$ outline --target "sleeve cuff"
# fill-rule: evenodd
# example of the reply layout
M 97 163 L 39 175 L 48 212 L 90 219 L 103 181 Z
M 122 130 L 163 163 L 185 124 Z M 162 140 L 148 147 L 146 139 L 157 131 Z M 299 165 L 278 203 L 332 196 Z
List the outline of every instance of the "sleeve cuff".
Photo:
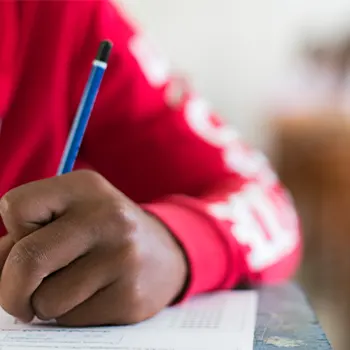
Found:
M 226 278 L 229 260 L 230 260 L 227 248 L 214 219 L 209 216 L 205 211 L 202 204 L 195 200 L 186 198 L 182 198 L 169 202 L 162 202 L 143 206 L 144 209 L 154 215 L 161 221 L 162 221 L 183 248 L 187 258 L 189 269 L 189 280 L 185 291 L 180 301 L 184 300 L 197 294 L 217 289 L 221 287 Z

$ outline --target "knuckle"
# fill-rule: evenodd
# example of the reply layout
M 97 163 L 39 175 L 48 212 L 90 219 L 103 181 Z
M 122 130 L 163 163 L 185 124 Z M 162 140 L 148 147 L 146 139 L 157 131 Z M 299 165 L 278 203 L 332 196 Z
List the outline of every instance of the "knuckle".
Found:
M 126 214 L 122 204 L 121 204 L 116 200 L 107 200 L 98 207 L 90 217 L 87 224 L 90 231 L 93 236 L 103 238 L 103 242 L 113 243 L 113 245 L 131 247 L 134 243 L 133 233 L 137 231 L 137 220 L 129 214 Z
M 112 197 L 116 190 L 102 175 L 97 172 L 90 170 L 79 170 L 79 171 L 66 175 L 71 176 L 74 183 L 84 184 L 80 188 L 84 191 L 84 195 L 88 195 L 92 196 L 97 199 L 104 199 Z
M 93 188 L 101 186 L 101 184 L 105 184 L 106 182 L 105 178 L 97 172 L 90 170 L 80 170 L 79 172 L 88 182 L 92 187 Z
M 9 215 L 13 214 L 15 212 L 15 208 L 17 208 L 16 203 L 16 190 L 14 189 L 12 190 L 11 190 L 1 197 L 0 202 L 0 208 L 1 214 L 6 215 L 6 214 Z
M 24 270 L 24 272 L 31 272 L 40 270 L 43 261 L 47 260 L 46 256 L 38 246 L 29 239 L 23 239 L 18 241 L 13 248 L 10 253 L 8 260 L 12 265 L 16 265 L 16 267 Z
M 119 198 L 115 198 L 107 203 L 108 207 L 108 215 L 113 225 L 119 228 L 119 231 L 128 236 L 137 230 L 138 224 L 137 226 L 138 219 L 136 214 L 135 216 L 135 210 L 128 201 L 120 201 Z
M 135 284 L 128 292 L 129 297 L 128 308 L 129 311 L 126 316 L 128 318 L 124 321 L 129 324 L 133 324 L 141 322 L 152 316 L 152 313 L 149 306 L 150 304 L 141 289 Z

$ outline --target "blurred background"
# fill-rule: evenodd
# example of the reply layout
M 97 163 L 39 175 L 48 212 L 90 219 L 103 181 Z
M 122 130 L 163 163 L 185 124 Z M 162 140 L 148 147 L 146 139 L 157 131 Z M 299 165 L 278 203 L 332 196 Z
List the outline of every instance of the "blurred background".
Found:
M 286 186 L 290 189 L 302 220 L 305 244 L 304 261 L 297 277 L 306 291 L 335 350 L 348 350 L 350 346 L 350 241 L 350 116 L 350 0 L 142 0 L 117 0 L 142 27 L 175 69 L 190 78 L 195 87 L 223 117 L 236 126 L 251 143 L 264 149 Z
M 237 125 L 250 141 L 256 143 L 261 138 L 257 125 L 261 122 L 262 111 L 269 93 L 283 80 L 293 66 L 304 41 L 311 37 L 328 39 L 334 33 L 343 33 L 344 26 L 350 27 L 350 2 L 346 0 L 178 0 L 117 0 L 119 4 L 123 4 L 130 14 L 140 23 L 150 37 L 175 68 L 190 76 L 193 83 L 200 93 L 205 96 L 223 116 Z

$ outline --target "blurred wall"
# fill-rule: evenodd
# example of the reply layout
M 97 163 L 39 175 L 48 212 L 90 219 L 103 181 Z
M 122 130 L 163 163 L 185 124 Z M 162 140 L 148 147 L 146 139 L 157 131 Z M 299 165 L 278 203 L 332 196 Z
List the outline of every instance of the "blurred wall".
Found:
M 122 3 L 143 26 L 169 58 L 174 67 L 179 68 L 190 75 L 196 87 L 222 115 L 237 125 L 251 141 L 258 143 L 260 134 L 257 130 L 261 120 L 263 103 L 268 91 L 267 87 L 282 76 L 299 39 L 308 31 L 319 33 L 322 28 L 336 25 L 350 17 L 350 0 L 197 0 L 116 0 Z

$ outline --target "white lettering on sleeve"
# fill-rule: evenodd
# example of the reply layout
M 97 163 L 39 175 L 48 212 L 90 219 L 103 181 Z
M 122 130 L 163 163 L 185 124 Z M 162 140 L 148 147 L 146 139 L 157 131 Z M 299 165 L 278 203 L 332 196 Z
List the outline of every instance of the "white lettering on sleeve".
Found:
M 205 101 L 197 97 L 188 101 L 185 112 L 187 123 L 195 133 L 208 143 L 221 149 L 223 153 L 223 160 L 229 170 L 237 173 L 246 178 L 250 178 L 261 179 L 263 184 L 269 184 L 276 183 L 277 177 L 271 169 L 267 159 L 264 154 L 248 147 L 244 144 L 237 130 L 230 126 L 222 122 L 216 123 L 213 122 L 214 117 L 210 112 L 209 107 Z
M 137 34 L 132 37 L 129 43 L 129 49 L 139 65 L 142 71 L 150 85 L 154 87 L 160 87 L 164 85 L 168 80 L 170 75 L 170 65 L 157 51 L 150 41 L 145 35 Z
M 250 248 L 247 258 L 248 265 L 254 271 L 259 271 L 277 262 L 282 258 L 292 252 L 296 247 L 298 240 L 298 222 L 292 206 L 288 202 L 280 203 L 274 203 L 261 187 L 254 184 L 246 186 L 242 192 L 231 195 L 227 202 L 223 202 L 210 205 L 209 209 L 212 215 L 222 220 L 232 222 L 232 233 L 239 243 Z M 285 211 L 282 216 L 281 210 Z M 279 208 L 275 207 L 279 204 Z

